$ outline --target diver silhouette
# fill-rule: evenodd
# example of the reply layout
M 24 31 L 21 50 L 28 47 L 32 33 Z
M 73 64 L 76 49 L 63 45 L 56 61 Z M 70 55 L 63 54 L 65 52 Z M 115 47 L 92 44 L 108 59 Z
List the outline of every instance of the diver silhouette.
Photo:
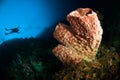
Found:
M 19 27 L 15 27 L 17 28 L 10 28 L 12 29 L 5 28 L 5 32 L 6 30 L 5 35 L 8 35 L 14 33 L 19 33 Z

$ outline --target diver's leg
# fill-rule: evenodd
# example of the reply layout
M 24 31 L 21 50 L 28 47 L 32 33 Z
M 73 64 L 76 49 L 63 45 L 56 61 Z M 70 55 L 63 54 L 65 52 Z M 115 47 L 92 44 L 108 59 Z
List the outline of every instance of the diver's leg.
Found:
M 5 33 L 5 35 L 8 35 L 10 33 Z
M 6 31 L 10 30 L 6 28 L 5 28 Z

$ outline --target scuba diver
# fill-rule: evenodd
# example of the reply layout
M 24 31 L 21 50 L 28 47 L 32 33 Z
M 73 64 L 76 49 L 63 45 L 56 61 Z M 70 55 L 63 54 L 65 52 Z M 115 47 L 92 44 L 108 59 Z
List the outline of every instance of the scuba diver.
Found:
M 12 29 L 5 28 L 5 32 L 6 30 L 5 35 L 8 35 L 14 33 L 19 33 L 19 27 L 15 27 L 17 28 L 10 28 Z

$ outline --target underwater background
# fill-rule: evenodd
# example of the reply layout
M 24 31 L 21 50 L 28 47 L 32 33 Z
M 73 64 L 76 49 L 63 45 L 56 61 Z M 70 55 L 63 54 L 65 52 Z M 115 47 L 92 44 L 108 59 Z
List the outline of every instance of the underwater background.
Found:
M 120 15 L 120 11 L 119 2 L 114 0 L 115 1 L 105 0 L 68 0 L 70 1 L 64 0 L 13 0 L 0 0 L 0 79 L 5 80 L 52 80 L 56 72 L 63 68 L 63 64 L 52 54 L 52 50 L 58 43 L 53 37 L 53 32 L 57 23 L 62 22 L 68 24 L 66 20 L 66 15 L 70 12 L 78 8 L 83 7 L 87 7 L 92 8 L 95 12 L 99 11 L 104 17 L 101 21 L 101 24 L 104 32 L 103 35 L 103 39 L 101 45 L 106 45 L 109 50 L 114 51 L 119 54 L 120 52 L 120 36 L 119 38 L 120 30 L 120 19 L 119 21 Z M 62 79 L 65 80 L 73 80 L 71 79 Z M 116 80 L 120 80 L 117 77 Z M 102 50 L 104 54 L 104 50 L 102 49 Z M 105 47 L 105 51 L 106 53 L 106 49 Z M 64 74 L 59 73 L 62 75 Z M 118 74 L 117 71 L 116 74 Z

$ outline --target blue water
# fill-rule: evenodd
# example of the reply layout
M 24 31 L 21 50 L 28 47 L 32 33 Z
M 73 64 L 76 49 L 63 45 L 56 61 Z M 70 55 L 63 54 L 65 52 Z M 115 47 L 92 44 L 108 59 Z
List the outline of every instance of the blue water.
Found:
M 0 45 L 3 42 L 7 40 L 10 40 L 16 38 L 27 38 L 34 37 L 34 39 L 37 35 L 42 33 L 46 28 L 51 27 L 51 25 L 53 25 L 57 23 L 66 17 L 67 14 L 72 10 L 77 8 L 80 4 L 81 3 L 76 3 L 79 1 L 69 0 L 69 2 L 64 0 L 1 0 L 0 5 Z M 6 27 L 8 29 L 15 28 L 18 27 L 19 29 L 19 33 L 14 33 L 6 35 L 4 34 L 8 31 L 5 30 Z

